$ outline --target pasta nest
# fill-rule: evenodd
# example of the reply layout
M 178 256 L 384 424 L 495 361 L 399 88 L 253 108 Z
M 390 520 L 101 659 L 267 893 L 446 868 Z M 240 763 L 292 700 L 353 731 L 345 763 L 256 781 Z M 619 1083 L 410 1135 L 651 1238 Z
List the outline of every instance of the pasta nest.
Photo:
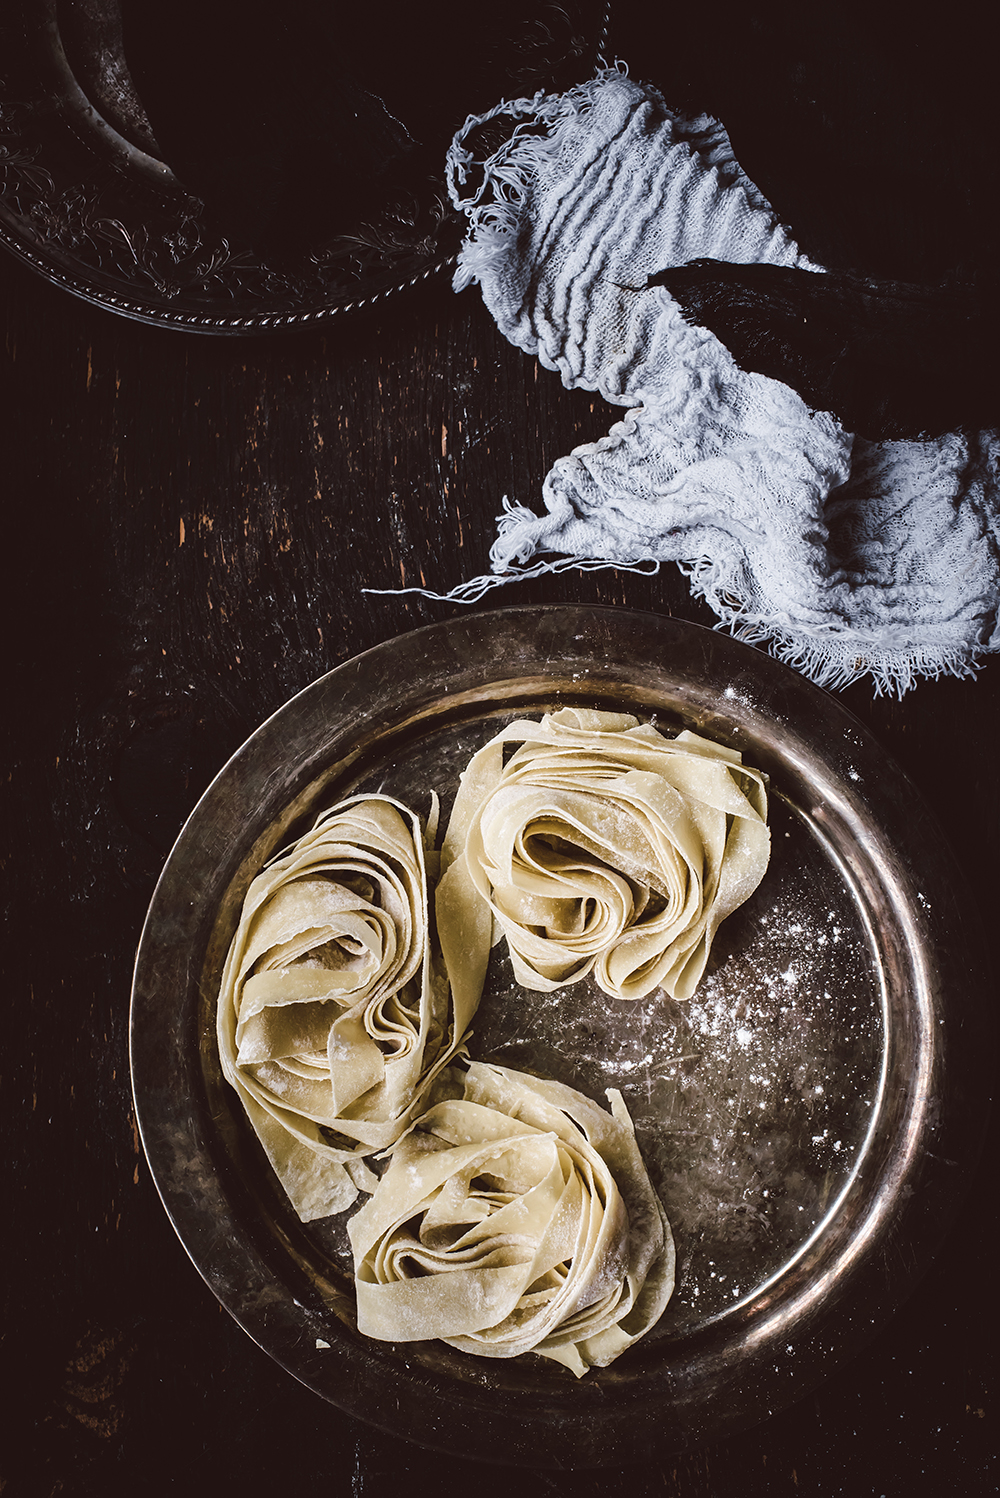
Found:
M 455 1055 L 479 997 L 481 975 L 450 985 L 449 976 L 432 956 L 428 932 L 427 878 L 419 819 L 391 798 L 359 796 L 343 802 L 319 818 L 312 830 L 270 863 L 250 884 L 221 979 L 217 1029 L 222 1071 L 236 1091 L 297 1213 L 304 1222 L 343 1210 L 375 1182 L 361 1157 L 390 1146 L 408 1126 L 434 1076 Z
M 660 987 L 673 998 L 688 999 L 701 979 L 717 926 L 750 896 L 762 878 L 769 858 L 766 781 L 762 772 L 743 765 L 740 754 L 686 730 L 670 740 L 630 715 L 568 708 L 535 722 L 516 722 L 497 735 L 472 759 L 457 796 L 443 852 L 437 916 L 442 930 L 470 923 L 454 913 L 483 900 L 491 911 L 497 936 L 506 936 L 515 977 L 524 988 L 549 991 L 592 974 L 601 989 L 617 999 L 640 999 Z M 505 764 L 504 753 L 514 744 L 519 746 Z
M 674 1285 L 674 1245 L 666 1217 L 647 1177 L 621 1095 L 610 1090 L 611 1114 L 572 1088 L 505 1068 L 473 1062 L 459 1097 L 437 1102 L 395 1147 L 390 1166 L 371 1198 L 348 1223 L 355 1263 L 359 1331 L 369 1336 L 395 1342 L 439 1338 L 457 1349 L 495 1359 L 535 1352 L 566 1365 L 579 1377 L 592 1366 L 606 1366 L 657 1322 Z

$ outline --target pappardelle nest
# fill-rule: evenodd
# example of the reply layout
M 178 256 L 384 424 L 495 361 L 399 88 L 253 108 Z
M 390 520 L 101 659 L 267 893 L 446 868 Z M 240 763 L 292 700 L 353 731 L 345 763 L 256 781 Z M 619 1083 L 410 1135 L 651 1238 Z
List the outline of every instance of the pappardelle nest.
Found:
M 397 1342 L 436 1337 L 463 1351 L 494 1358 L 509 1358 L 533 1351 L 563 1364 L 580 1377 L 592 1366 L 607 1366 L 656 1323 L 674 1288 L 674 1245 L 665 1213 L 649 1182 L 620 1093 L 609 1091 L 612 1114 L 570 1087 L 497 1066 L 473 1062 L 461 1077 L 455 1076 L 459 1096 L 435 1103 L 400 1142 L 374 1194 L 348 1224 L 355 1262 L 359 1330 L 371 1337 Z
M 546 991 L 570 984 L 592 972 L 600 988 L 616 999 L 641 999 L 660 987 L 674 999 L 690 998 L 701 978 L 716 929 L 758 887 L 770 853 L 765 776 L 742 763 L 740 754 L 685 730 L 671 740 L 629 715 L 567 708 L 538 722 L 513 722 L 474 756 L 462 780 L 445 841 L 437 900 L 441 935 L 470 926 L 467 910 L 485 901 L 509 947 L 515 977 L 525 988 Z M 505 764 L 506 748 L 520 745 Z
M 358 796 L 322 815 L 310 832 L 275 859 L 251 882 L 222 976 L 217 1013 L 218 1044 L 223 1073 L 236 1090 L 275 1171 L 301 1220 L 308 1221 L 345 1210 L 376 1181 L 363 1159 L 392 1145 L 413 1119 L 434 1076 L 457 1053 L 479 999 L 483 977 L 464 961 L 453 974 L 436 958 L 429 938 L 428 884 L 419 818 L 391 798 Z

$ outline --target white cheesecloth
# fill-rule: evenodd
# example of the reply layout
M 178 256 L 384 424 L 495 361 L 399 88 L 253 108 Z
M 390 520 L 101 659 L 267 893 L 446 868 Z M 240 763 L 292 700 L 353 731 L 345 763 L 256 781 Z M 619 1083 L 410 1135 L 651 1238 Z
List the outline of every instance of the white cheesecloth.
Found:
M 1000 649 L 1000 548 L 997 432 L 955 432 L 930 440 L 868 442 L 845 431 L 833 415 L 812 410 L 792 388 L 765 376 L 742 372 L 712 332 L 689 326 L 664 287 L 644 289 L 649 275 L 703 256 L 743 264 L 762 262 L 823 272 L 806 258 L 737 163 L 721 123 L 673 115 L 655 90 L 612 68 L 565 94 L 510 102 L 465 123 L 448 156 L 449 193 L 470 220 L 454 283 L 457 291 L 476 281 L 503 335 L 572 386 L 597 392 L 628 411 L 606 437 L 557 461 L 543 483 L 544 515 L 507 502 L 491 552 L 492 573 L 462 585 L 448 596 L 472 602 L 503 581 L 581 565 L 643 568 L 677 561 L 726 627 L 740 638 L 762 644 L 821 684 L 837 687 L 870 673 L 876 691 L 904 692 L 922 675 L 970 674 L 981 655 Z M 477 128 L 510 117 L 502 147 L 476 162 L 469 144 Z

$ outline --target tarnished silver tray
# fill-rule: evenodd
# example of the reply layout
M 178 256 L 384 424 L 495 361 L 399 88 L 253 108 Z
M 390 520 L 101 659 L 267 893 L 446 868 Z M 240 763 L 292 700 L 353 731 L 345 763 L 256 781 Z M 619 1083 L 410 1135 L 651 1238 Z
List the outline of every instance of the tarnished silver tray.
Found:
M 0 8 L 0 243 L 48 280 L 108 310 L 154 325 L 229 337 L 305 328 L 404 291 L 454 262 L 465 220 L 447 204 L 443 165 L 450 138 L 469 112 L 489 107 L 497 98 L 565 88 L 591 74 L 601 54 L 607 24 L 605 0 L 504 7 L 480 17 L 473 29 L 455 3 L 382 6 L 376 26 L 364 7 L 334 6 L 315 0 L 249 10 L 238 0 L 170 0 L 15 0 Z
M 957 877 L 915 789 L 839 702 L 761 653 L 699 626 L 619 610 L 554 606 L 482 613 L 404 635 L 342 665 L 301 693 L 262 726 L 222 771 L 192 814 L 162 872 L 139 948 L 132 1002 L 132 1076 L 143 1144 L 165 1206 L 193 1262 L 230 1313 L 270 1355 L 323 1398 L 391 1432 L 464 1457 L 563 1467 L 621 1463 L 727 1434 L 800 1397 L 889 1316 L 932 1254 L 974 1158 L 978 1133 L 977 970 Z M 303 1227 L 291 1211 L 217 1066 L 213 1013 L 220 971 L 250 877 L 324 807 L 357 790 L 385 790 L 424 812 L 435 789 L 446 813 L 464 763 L 505 720 L 574 703 L 628 710 L 672 733 L 685 725 L 737 748 L 771 778 L 773 861 L 756 896 L 722 927 L 700 990 L 685 1005 L 657 997 L 617 1005 L 584 983 L 543 996 L 516 987 L 503 948 L 496 949 L 470 1047 L 473 1055 L 559 1078 L 603 1102 L 605 1087 L 621 1088 L 678 1242 L 679 1286 L 658 1327 L 612 1366 L 581 1379 L 541 1359 L 481 1360 L 432 1342 L 393 1347 L 357 1335 L 345 1227 L 337 1218 Z

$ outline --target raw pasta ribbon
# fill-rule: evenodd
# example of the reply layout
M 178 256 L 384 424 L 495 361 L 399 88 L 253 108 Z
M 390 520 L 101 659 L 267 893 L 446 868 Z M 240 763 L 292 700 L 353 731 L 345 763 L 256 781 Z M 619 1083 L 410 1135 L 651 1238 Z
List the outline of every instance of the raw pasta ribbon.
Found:
M 537 722 L 517 721 L 497 735 L 472 759 L 457 796 L 443 851 L 439 906 L 468 910 L 478 900 L 487 902 L 499 934 L 506 935 L 515 977 L 526 988 L 548 991 L 593 974 L 601 989 L 617 999 L 640 999 L 659 987 L 678 1000 L 690 997 L 702 976 L 717 926 L 757 888 L 770 856 L 764 774 L 743 764 L 740 754 L 686 730 L 670 740 L 628 714 L 566 708 Z M 517 744 L 516 750 L 504 764 L 504 751 Z
M 312 830 L 268 865 L 251 883 L 222 977 L 217 1016 L 218 1042 L 223 1072 L 238 1094 L 288 1196 L 303 1222 L 343 1210 L 376 1181 L 361 1157 L 392 1145 L 420 1109 L 425 1088 L 459 1048 L 481 991 L 482 973 L 462 955 L 450 976 L 432 956 L 428 930 L 427 878 L 419 819 L 390 797 L 354 797 L 321 816 Z
M 436 1103 L 395 1147 L 390 1166 L 373 1195 L 348 1223 L 355 1263 L 359 1329 L 368 1336 L 394 1342 L 438 1338 L 465 1352 L 504 1359 L 533 1351 L 564 1364 L 580 1377 L 592 1366 L 606 1367 L 656 1322 L 670 1297 L 674 1281 L 674 1248 L 669 1226 L 644 1168 L 621 1095 L 609 1090 L 612 1115 L 572 1088 L 497 1066 L 473 1062 L 464 1080 L 464 1095 Z

